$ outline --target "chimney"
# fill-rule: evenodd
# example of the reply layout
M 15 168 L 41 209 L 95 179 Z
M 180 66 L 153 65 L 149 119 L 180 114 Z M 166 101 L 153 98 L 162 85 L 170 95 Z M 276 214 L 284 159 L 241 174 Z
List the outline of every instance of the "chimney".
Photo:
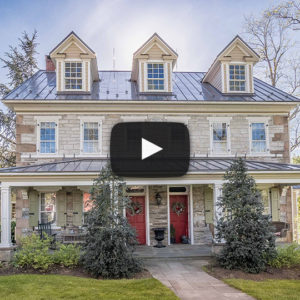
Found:
M 49 55 L 45 55 L 46 67 L 46 71 L 55 71 L 55 66 Z

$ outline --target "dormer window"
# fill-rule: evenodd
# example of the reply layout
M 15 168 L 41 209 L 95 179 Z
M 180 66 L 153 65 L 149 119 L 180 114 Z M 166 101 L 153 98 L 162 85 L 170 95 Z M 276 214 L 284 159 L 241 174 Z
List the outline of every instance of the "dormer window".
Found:
M 160 63 L 148 63 L 147 66 L 147 74 L 148 89 L 149 91 L 156 90 L 160 91 L 165 89 L 164 84 L 164 64 Z
M 245 65 L 234 64 L 230 64 L 232 65 L 229 65 L 229 87 L 230 91 L 239 92 L 245 92 L 246 90 L 246 80 L 245 69 Z
M 82 63 L 80 62 L 66 62 L 65 65 L 65 89 L 68 90 L 82 90 Z

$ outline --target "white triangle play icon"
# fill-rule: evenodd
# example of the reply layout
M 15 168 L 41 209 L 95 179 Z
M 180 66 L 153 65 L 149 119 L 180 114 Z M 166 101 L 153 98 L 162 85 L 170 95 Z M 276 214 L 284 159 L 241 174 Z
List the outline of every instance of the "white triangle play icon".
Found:
M 142 139 L 142 160 L 143 160 L 162 150 L 164 149 L 151 142 L 143 138 Z

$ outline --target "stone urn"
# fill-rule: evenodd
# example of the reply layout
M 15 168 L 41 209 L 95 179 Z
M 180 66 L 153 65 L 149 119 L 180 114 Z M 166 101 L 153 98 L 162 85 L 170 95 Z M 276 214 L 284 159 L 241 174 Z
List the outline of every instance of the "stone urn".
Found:
M 164 239 L 165 228 L 154 228 L 153 230 L 155 234 L 155 240 L 157 241 L 157 245 L 153 246 L 159 248 L 167 247 L 161 243 Z

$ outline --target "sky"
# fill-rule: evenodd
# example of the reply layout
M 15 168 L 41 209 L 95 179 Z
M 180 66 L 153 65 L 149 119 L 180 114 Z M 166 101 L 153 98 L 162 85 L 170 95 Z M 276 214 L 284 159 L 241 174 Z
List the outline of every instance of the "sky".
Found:
M 181 71 L 206 71 L 218 54 L 237 33 L 243 36 L 244 16 L 252 14 L 257 15 L 277 2 L 269 0 L 169 0 L 153 0 L 149 1 L 141 0 L 59 0 L 30 0 L 12 0 L 8 1 L 0 0 L 0 57 L 3 57 L 5 52 L 9 50 L 9 45 L 16 46 L 23 30 L 31 33 L 36 29 L 38 33 L 38 63 L 40 70 L 45 68 L 44 56 L 50 52 L 59 42 L 73 30 L 96 52 L 99 70 L 109 70 L 113 68 L 113 48 L 115 48 L 116 70 L 130 70 L 132 63 L 132 54 L 156 31 L 179 55 L 176 70 Z M 6 70 L 0 67 L 0 83 L 7 83 Z

